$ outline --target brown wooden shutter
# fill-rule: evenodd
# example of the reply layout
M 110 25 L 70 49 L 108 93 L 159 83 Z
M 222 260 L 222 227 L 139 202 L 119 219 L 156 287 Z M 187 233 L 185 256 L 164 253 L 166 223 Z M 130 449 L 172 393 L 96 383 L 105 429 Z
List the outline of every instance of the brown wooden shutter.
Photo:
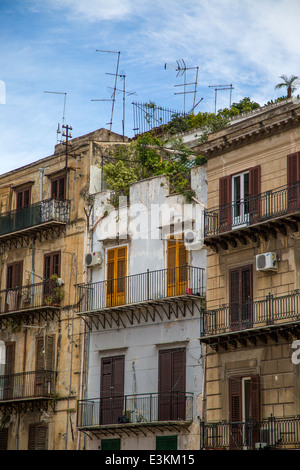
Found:
M 102 358 L 101 365 L 101 392 L 100 415 L 100 424 L 114 424 L 118 423 L 118 419 L 123 413 L 124 377 L 125 361 L 125 357 L 123 356 L 115 356 L 104 358 Z
M 254 421 L 259 421 L 260 419 L 260 376 L 257 374 L 251 376 L 251 401 L 252 413 L 252 417 Z
M 249 206 L 250 220 L 251 223 L 255 223 L 259 219 L 260 211 L 260 200 L 259 195 L 261 192 L 261 169 L 260 164 L 259 166 L 253 167 L 249 169 L 249 188 L 250 202 Z
M 252 314 L 252 295 L 253 297 L 252 288 L 252 265 L 250 265 L 230 270 L 229 277 L 229 311 L 230 325 L 231 329 L 241 329 L 251 327 L 253 321 Z
M 30 426 L 29 424 L 28 443 L 28 450 L 47 450 L 47 448 L 48 426 L 44 424 L 31 424 Z
M 7 450 L 8 438 L 8 428 L 1 428 L 0 431 L 0 451 L 5 450 Z
M 55 351 L 54 346 L 55 348 L 55 340 L 54 336 L 50 335 L 46 337 L 46 369 L 49 371 L 53 371 L 54 369 Z
M 232 199 L 231 180 L 231 176 L 227 176 L 219 178 L 219 212 L 220 210 L 219 219 L 219 231 L 226 231 L 231 229 L 232 209 Z
M 186 353 L 185 348 L 180 348 L 176 349 L 164 350 L 159 351 L 159 370 L 158 379 L 159 401 L 159 421 L 182 419 L 185 419 L 185 407 L 186 363 Z
M 13 373 L 14 375 L 15 361 L 15 344 L 16 343 L 12 342 L 10 343 L 6 343 L 5 364 L 5 368 L 4 389 L 3 393 L 5 399 L 9 399 L 13 397 L 14 387 L 14 378 Z
M 299 184 L 297 184 L 300 180 L 300 152 L 296 152 L 287 156 L 287 181 L 288 189 L 287 198 L 288 210 L 292 211 L 298 209 L 300 200 L 299 195 Z
M 242 398 L 241 381 L 241 377 L 230 377 L 229 380 L 229 395 L 230 401 L 229 405 L 230 413 L 230 422 L 238 422 L 242 421 Z

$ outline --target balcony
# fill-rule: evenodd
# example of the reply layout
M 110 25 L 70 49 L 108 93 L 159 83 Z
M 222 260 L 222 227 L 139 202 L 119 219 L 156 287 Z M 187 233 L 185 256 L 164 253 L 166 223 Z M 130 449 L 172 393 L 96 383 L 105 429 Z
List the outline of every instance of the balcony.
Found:
M 278 449 L 300 449 L 300 417 L 282 418 L 276 418 L 272 417 L 261 421 L 231 422 L 224 421 L 213 423 L 201 423 L 200 428 L 200 441 L 201 439 L 200 449 L 231 450 Z
M 177 430 L 186 427 L 192 422 L 193 416 L 193 393 L 171 392 L 169 393 L 155 393 L 128 395 L 110 398 L 101 398 L 82 400 L 78 401 L 77 418 L 77 426 L 80 430 L 98 435 L 117 433 L 123 431 L 127 433 L 131 431 L 136 434 L 138 431 L 146 432 L 147 428 L 152 430 L 156 428 L 161 428 L 166 427 Z
M 294 337 L 300 337 L 296 322 L 300 321 L 300 291 L 294 291 L 293 293 L 277 297 L 272 295 L 268 295 L 264 298 L 255 300 L 250 300 L 241 304 L 232 303 L 223 305 L 219 308 L 206 311 L 203 315 L 201 321 L 201 328 L 200 339 L 203 343 L 208 344 L 214 348 L 221 346 L 227 348 L 229 344 L 236 346 L 239 343 L 246 346 L 246 341 L 256 344 L 256 339 L 259 337 L 266 342 L 268 337 L 277 340 L 279 336 L 286 338 L 291 334 Z
M 203 298 L 205 290 L 204 269 L 185 265 L 174 268 L 149 271 L 133 275 L 91 283 L 76 285 L 77 304 L 80 315 L 93 319 L 95 324 L 96 316 L 104 329 L 107 321 L 111 327 L 113 319 L 118 325 L 123 322 L 119 312 L 124 312 L 130 322 L 136 319 L 140 321 L 142 315 L 147 322 L 150 317 L 153 321 L 157 315 L 161 316 L 164 312 L 157 309 L 164 306 L 164 311 L 168 317 L 173 314 L 177 316 L 181 314 L 186 315 L 188 309 L 194 315 L 194 307 L 200 311 L 197 300 Z
M 205 211 L 205 219 L 204 242 L 216 251 L 220 247 L 227 250 L 229 246 L 236 247 L 238 241 L 244 246 L 249 240 L 255 241 L 260 237 L 267 241 L 270 237 L 277 237 L 278 232 L 286 236 L 288 227 L 294 231 L 298 231 L 298 222 L 300 219 L 300 181 L 296 184 L 279 188 L 273 191 L 268 191 L 231 204 L 227 204 Z
M 53 237 L 58 234 L 69 221 L 70 217 L 70 202 L 66 200 L 48 199 L 25 207 L 4 213 L 0 215 L 0 244 L 3 246 L 21 246 L 25 243 L 29 244 L 30 236 L 42 237 L 45 233 Z
M 54 395 L 55 389 L 55 382 L 56 372 L 52 370 L 37 370 L 28 372 L 5 375 L 0 375 L 0 407 L 6 406 L 16 410 L 16 408 L 24 410 L 26 406 L 34 407 L 34 403 L 39 407 L 42 403 L 35 403 L 35 402 L 48 401 Z
M 26 285 L 19 287 L 8 289 L 0 290 L 0 326 L 3 325 L 7 326 L 12 323 L 19 324 L 23 321 L 27 322 L 29 317 L 32 321 L 35 317 L 38 319 L 53 319 L 55 315 L 57 315 L 60 309 L 60 299 L 56 299 L 55 292 L 52 280 L 48 280 L 39 283 Z

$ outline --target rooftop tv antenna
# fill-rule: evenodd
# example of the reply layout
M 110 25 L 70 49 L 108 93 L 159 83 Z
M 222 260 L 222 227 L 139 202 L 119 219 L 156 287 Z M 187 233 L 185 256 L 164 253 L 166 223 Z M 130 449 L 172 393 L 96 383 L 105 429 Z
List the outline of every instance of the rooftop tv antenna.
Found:
M 114 84 L 113 91 L 111 99 L 95 99 L 91 101 L 112 101 L 111 118 L 109 123 L 106 123 L 110 125 L 110 133 L 111 131 L 113 119 L 114 108 L 116 91 L 117 81 L 119 74 L 119 68 L 120 56 L 120 52 L 115 51 L 97 50 L 95 51 L 99 52 L 103 52 L 117 54 L 117 59 L 116 70 L 115 74 L 111 74 L 115 76 L 115 80 Z
M 120 74 L 118 75 L 122 80 L 123 78 L 123 88 L 122 90 L 115 87 L 113 87 L 113 95 L 112 96 L 117 92 L 122 92 L 123 94 L 123 114 L 122 125 L 123 141 L 125 137 L 125 110 L 126 106 L 125 105 L 125 101 L 126 95 L 130 96 L 131 95 L 136 94 L 136 93 L 132 91 L 130 92 L 125 90 L 125 83 L 126 75 L 124 74 Z M 113 74 L 107 73 L 107 74 L 111 75 L 115 75 Z M 108 88 L 112 88 L 112 87 L 108 87 Z
M 184 112 L 185 114 L 186 104 L 186 94 L 189 93 L 194 93 L 193 106 L 190 112 L 193 112 L 195 108 L 200 102 L 203 98 L 199 101 L 196 103 L 197 88 L 199 67 L 198 66 L 194 67 L 187 67 L 185 62 L 184 59 L 180 59 L 176 61 L 178 65 L 170 65 L 166 63 L 165 62 L 164 68 L 167 69 L 167 68 L 174 69 L 177 71 L 177 77 L 183 76 L 184 78 L 184 82 L 183 84 L 175 85 L 175 87 L 183 86 L 185 91 L 181 92 L 174 93 L 175 95 L 179 94 L 183 94 L 184 96 Z M 187 83 L 186 80 L 186 74 L 187 70 L 196 70 L 195 82 Z M 186 87 L 193 85 L 194 85 L 194 90 L 192 91 L 187 91 Z
M 217 92 L 221 90 L 230 90 L 229 108 L 231 107 L 232 91 L 234 89 L 232 84 L 228 84 L 230 85 L 226 85 L 208 86 L 215 89 L 215 115 L 217 111 Z
M 66 101 L 66 97 L 67 93 L 63 92 L 49 91 L 44 91 L 44 93 L 57 94 L 64 95 L 63 113 L 62 120 L 62 127 L 64 126 L 65 122 L 65 117 Z M 60 125 L 58 122 L 57 135 L 57 143 L 61 143 L 63 141 L 59 139 L 59 133 L 60 135 L 62 131 L 60 129 Z

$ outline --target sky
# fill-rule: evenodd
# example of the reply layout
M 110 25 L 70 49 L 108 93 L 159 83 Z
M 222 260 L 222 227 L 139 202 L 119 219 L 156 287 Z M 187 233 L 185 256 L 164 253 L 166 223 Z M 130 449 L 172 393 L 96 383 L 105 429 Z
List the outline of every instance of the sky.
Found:
M 152 102 L 157 106 L 181 112 L 190 111 L 195 103 L 195 112 L 214 112 L 246 97 L 263 105 L 286 92 L 274 88 L 282 75 L 300 75 L 300 32 L 299 28 L 300 0 L 12 0 L 0 0 L 0 175 L 53 154 L 57 139 L 57 126 L 63 124 L 72 126 L 72 137 L 76 137 L 104 127 L 122 135 L 124 122 L 125 135 L 132 137 L 135 133 L 134 110 L 138 111 L 140 104 Z M 111 101 L 115 87 L 115 102 Z

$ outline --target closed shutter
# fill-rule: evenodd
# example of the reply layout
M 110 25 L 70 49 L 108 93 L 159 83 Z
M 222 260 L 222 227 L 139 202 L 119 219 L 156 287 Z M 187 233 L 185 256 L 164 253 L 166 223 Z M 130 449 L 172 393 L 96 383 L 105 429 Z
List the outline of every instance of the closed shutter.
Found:
M 101 450 L 121 450 L 121 442 L 120 438 L 115 438 L 113 439 L 105 439 L 101 440 Z
M 122 416 L 123 412 L 124 380 L 124 376 L 125 356 L 114 356 L 112 357 L 102 358 L 101 365 L 101 391 L 100 414 L 100 424 L 118 424 L 118 418 Z
M 260 376 L 257 374 L 251 376 L 251 400 L 252 416 L 253 420 L 258 421 L 260 421 Z
M 219 231 L 227 231 L 231 229 L 232 219 L 232 201 L 231 192 L 232 194 L 231 187 L 231 176 L 226 176 L 219 179 L 219 220 Z
M 242 382 L 241 377 L 229 377 L 229 401 L 230 423 L 230 446 L 233 448 L 240 448 L 242 444 L 243 440 L 243 427 L 241 423 L 242 421 Z
M 157 436 L 156 439 L 156 450 L 177 450 L 177 435 L 172 435 L 174 436 Z
M 4 396 L 4 399 L 8 399 L 13 398 L 14 386 L 14 378 L 15 354 L 15 344 L 16 343 L 12 342 L 6 344 L 5 361 L 5 367 L 4 388 L 3 392 Z
M 47 396 L 51 391 L 53 387 L 53 380 L 54 378 L 52 372 L 54 369 L 54 360 L 55 352 L 54 348 L 55 340 L 54 336 L 50 335 L 43 338 L 38 338 L 36 342 L 36 361 L 35 384 L 35 396 Z
M 28 450 L 47 450 L 48 427 L 48 426 L 44 424 L 31 424 L 33 425 L 29 425 L 28 442 Z
M 167 241 L 167 294 L 169 297 L 184 294 L 187 287 L 188 279 L 188 252 L 185 247 L 183 235 L 182 235 L 181 239 L 173 239 L 173 237 Z
M 8 440 L 8 428 L 1 428 L 0 431 L 0 451 L 7 450 Z
M 259 219 L 260 211 L 260 198 L 258 197 L 261 192 L 261 166 L 257 166 L 249 169 L 249 183 L 250 203 L 249 207 L 250 219 L 251 223 L 255 223 Z
M 185 419 L 185 397 L 186 355 L 185 348 L 179 348 L 177 349 L 163 350 L 159 352 L 159 382 L 158 386 L 159 392 L 159 420 L 163 421 L 181 419 Z
M 242 329 L 251 327 L 253 321 L 252 296 L 252 266 L 250 265 L 230 270 L 229 277 L 230 282 L 229 287 L 229 309 L 230 325 L 231 329 Z
M 119 247 L 107 251 L 107 285 L 106 294 L 107 306 L 114 306 L 121 305 L 126 303 L 126 281 L 127 259 L 127 247 Z
M 287 156 L 287 179 L 288 191 L 287 196 L 288 200 L 287 202 L 288 206 L 288 210 L 293 211 L 299 208 L 299 204 L 300 198 L 299 199 L 300 164 L 300 152 L 296 152 Z

